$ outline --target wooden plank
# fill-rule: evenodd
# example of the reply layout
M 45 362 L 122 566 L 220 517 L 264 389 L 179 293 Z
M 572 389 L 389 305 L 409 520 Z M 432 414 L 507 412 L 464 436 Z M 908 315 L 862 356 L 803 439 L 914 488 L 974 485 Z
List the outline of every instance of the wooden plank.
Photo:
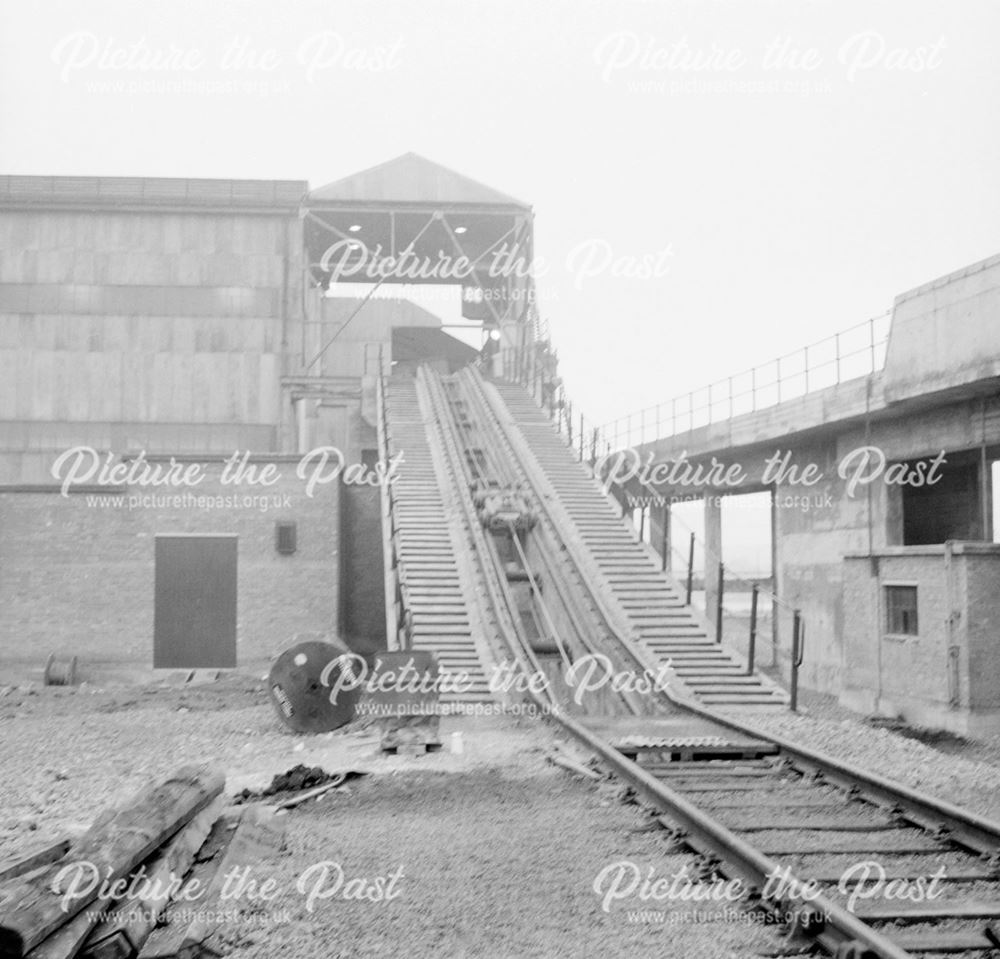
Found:
M 981 932 L 946 931 L 938 932 L 923 930 L 917 933 L 893 929 L 892 934 L 892 941 L 902 949 L 909 953 L 933 952 L 938 953 L 957 953 L 981 951 L 995 949 L 994 944 Z
M 36 844 L 17 856 L 0 862 L 0 881 L 7 881 L 57 861 L 65 856 L 70 847 L 71 843 L 67 837 L 51 842 Z
M 186 930 L 178 955 L 182 959 L 197 959 L 202 956 L 218 954 L 208 944 L 212 936 L 223 924 L 218 918 L 227 911 L 221 895 L 228 876 L 234 868 L 249 865 L 276 856 L 284 847 L 285 837 L 284 820 L 275 816 L 271 810 L 258 806 L 249 806 L 244 809 L 237 829 L 214 875 L 198 905 L 198 917 Z
M 229 809 L 213 826 L 206 842 L 196 854 L 193 867 L 185 879 L 185 884 L 174 903 L 169 904 L 160 923 L 144 943 L 138 954 L 138 959 L 174 959 L 180 948 L 188 925 L 180 920 L 181 911 L 197 908 L 199 891 L 206 889 L 234 835 L 243 809 Z
M 75 916 L 55 933 L 27 954 L 29 959 L 72 959 L 77 955 L 89 935 L 97 917 L 97 910 L 85 909 Z
M 1000 918 L 1000 901 L 976 901 L 944 902 L 938 901 L 933 903 L 902 902 L 882 903 L 866 903 L 857 905 L 857 916 L 867 922 L 877 921 L 936 922 L 953 919 L 976 920 Z
M 135 955 L 149 937 L 185 875 L 190 869 L 199 850 L 208 838 L 214 824 L 221 814 L 224 801 L 223 797 L 218 797 L 211 805 L 200 813 L 177 834 L 145 867 L 145 879 L 138 888 L 137 895 L 125 898 L 116 908 L 115 915 L 93 930 L 83 950 L 84 959 L 94 959 L 107 953 L 108 940 L 120 939 L 125 951 L 118 954 Z
M 0 959 L 20 959 L 92 902 L 99 891 L 96 885 L 74 897 L 71 882 L 82 870 L 82 864 L 90 864 L 102 877 L 106 876 L 112 881 L 128 876 L 134 869 L 218 796 L 224 788 L 224 775 L 205 766 L 185 766 L 163 783 L 146 788 L 104 821 L 97 823 L 74 845 L 74 860 L 81 868 L 68 871 L 68 864 L 55 864 L 31 877 L 0 885 Z

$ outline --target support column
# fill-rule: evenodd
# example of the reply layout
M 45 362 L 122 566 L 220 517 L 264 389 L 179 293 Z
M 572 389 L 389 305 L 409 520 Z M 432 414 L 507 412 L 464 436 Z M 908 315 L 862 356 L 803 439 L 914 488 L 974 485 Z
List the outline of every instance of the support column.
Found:
M 649 511 L 650 543 L 661 559 L 661 568 L 670 570 L 672 553 L 671 544 L 670 516 L 669 505 L 651 505 Z
M 705 565 L 705 615 L 714 631 L 716 627 L 716 609 L 718 597 L 718 581 L 719 563 L 722 556 L 722 524 L 721 497 L 716 491 L 709 491 L 705 493 L 704 504 Z
M 311 450 L 314 444 L 318 414 L 319 401 L 306 397 L 299 397 L 295 404 L 296 412 L 298 453 L 302 454 Z

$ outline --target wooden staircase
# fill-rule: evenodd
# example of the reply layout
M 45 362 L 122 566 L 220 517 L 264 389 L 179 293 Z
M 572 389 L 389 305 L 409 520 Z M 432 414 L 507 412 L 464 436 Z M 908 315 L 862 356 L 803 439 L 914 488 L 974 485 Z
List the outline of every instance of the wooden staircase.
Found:
M 434 457 L 429 432 L 437 429 L 429 412 L 422 405 L 413 378 L 391 377 L 386 383 L 386 433 L 390 456 L 402 452 L 403 458 L 393 489 L 395 538 L 399 563 L 398 571 L 411 621 L 412 649 L 435 652 L 442 672 L 463 674 L 469 679 L 467 692 L 442 694 L 442 701 L 474 702 L 493 699 L 487 688 L 487 679 L 474 634 L 474 617 L 469 613 L 475 598 L 469 597 L 457 556 L 462 546 L 461 535 L 450 518 L 442 492 L 452 480 L 443 474 L 444 466 Z
M 551 500 L 558 503 L 571 528 L 567 531 L 587 551 L 599 573 L 602 594 L 637 632 L 643 645 L 662 663 L 668 661 L 687 693 L 706 706 L 787 706 L 788 694 L 764 675 L 747 675 L 746 665 L 738 654 L 715 643 L 701 617 L 685 603 L 678 585 L 661 567 L 657 554 L 646 544 L 638 541 L 633 530 L 584 465 L 578 462 L 543 411 L 520 385 L 503 381 L 493 383 L 551 489 Z

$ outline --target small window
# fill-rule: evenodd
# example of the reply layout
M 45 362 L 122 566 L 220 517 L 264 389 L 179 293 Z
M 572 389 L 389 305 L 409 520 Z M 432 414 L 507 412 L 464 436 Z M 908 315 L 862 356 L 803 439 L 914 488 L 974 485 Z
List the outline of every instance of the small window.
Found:
M 278 522 L 275 527 L 276 533 L 276 549 L 279 554 L 286 555 L 290 555 L 295 553 L 297 548 L 297 527 L 295 522 Z
M 891 634 L 902 635 L 918 635 L 918 617 L 917 586 L 892 585 L 885 587 L 886 623 L 886 631 Z

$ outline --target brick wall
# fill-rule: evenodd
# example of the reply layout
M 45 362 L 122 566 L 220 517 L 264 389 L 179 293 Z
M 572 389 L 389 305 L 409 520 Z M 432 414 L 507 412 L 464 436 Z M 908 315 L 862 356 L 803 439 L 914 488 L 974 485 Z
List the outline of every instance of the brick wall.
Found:
M 304 483 L 295 476 L 295 460 L 276 460 L 282 479 L 266 490 L 220 484 L 221 463 L 204 463 L 206 478 L 195 490 L 133 488 L 124 495 L 168 497 L 259 497 L 248 506 L 205 509 L 205 502 L 143 504 L 133 509 L 98 506 L 90 493 L 72 493 L 65 498 L 57 492 L 0 492 L 0 662 L 42 662 L 50 652 L 75 653 L 85 661 L 152 665 L 153 637 L 154 543 L 156 534 L 185 533 L 238 534 L 238 657 L 241 664 L 263 659 L 289 645 L 297 632 L 337 631 L 339 564 L 339 484 L 318 487 L 313 498 L 305 496 Z M 281 519 L 298 523 L 298 550 L 293 556 L 276 553 L 274 523 Z M 267 511 L 261 509 L 259 496 L 265 498 Z
M 1000 596 L 996 587 L 1000 573 L 1000 547 L 978 543 L 956 543 L 946 547 L 894 547 L 868 555 L 848 556 L 844 562 L 844 688 L 841 701 L 860 711 L 898 714 L 914 724 L 946 728 L 958 733 L 995 732 L 1000 720 L 1000 649 L 996 641 L 1000 618 Z M 914 584 L 918 591 L 918 633 L 909 637 L 889 634 L 884 605 L 884 587 L 893 584 Z

